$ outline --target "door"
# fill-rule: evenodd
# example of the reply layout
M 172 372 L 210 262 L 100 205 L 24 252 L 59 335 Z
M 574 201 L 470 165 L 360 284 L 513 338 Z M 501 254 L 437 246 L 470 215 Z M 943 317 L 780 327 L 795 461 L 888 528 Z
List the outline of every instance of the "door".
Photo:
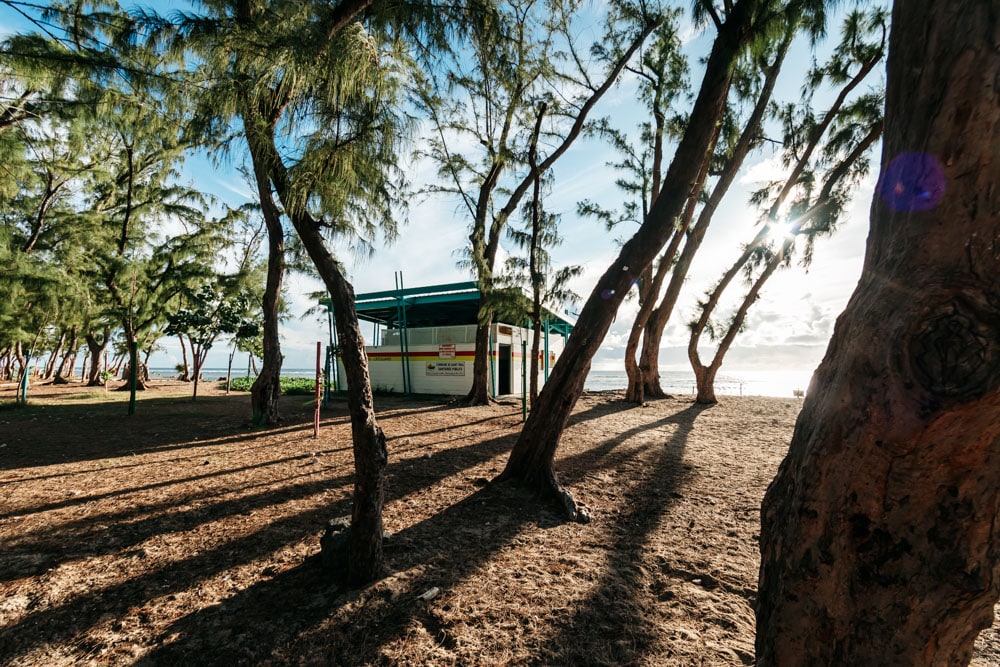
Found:
M 497 391 L 498 395 L 506 395 L 511 393 L 511 372 L 512 368 L 511 345 L 500 344 L 499 348 L 497 381 Z

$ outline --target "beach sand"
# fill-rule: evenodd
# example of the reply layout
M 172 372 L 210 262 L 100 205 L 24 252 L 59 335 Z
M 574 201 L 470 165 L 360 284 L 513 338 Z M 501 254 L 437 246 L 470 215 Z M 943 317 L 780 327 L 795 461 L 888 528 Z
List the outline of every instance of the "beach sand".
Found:
M 318 564 L 319 536 L 327 519 L 349 514 L 352 473 L 350 432 L 345 403 L 336 401 L 323 413 L 320 439 L 313 439 L 309 397 L 282 397 L 283 424 L 265 432 L 250 429 L 248 395 L 223 396 L 216 383 L 203 383 L 197 402 L 189 401 L 190 385 L 161 381 L 141 397 L 135 417 L 125 415 L 125 395 L 75 386 L 30 388 L 28 408 L 0 408 L 0 663 L 13 665 L 148 664 L 625 665 L 739 665 L 752 663 L 760 499 L 784 454 L 802 401 L 798 399 L 722 397 L 717 407 L 699 408 L 685 395 L 633 408 L 615 392 L 587 393 L 580 400 L 556 456 L 559 477 L 594 516 L 590 525 L 566 524 L 518 490 L 488 482 L 502 470 L 521 423 L 520 403 L 458 409 L 442 400 L 377 397 L 380 421 L 389 439 L 386 559 L 391 572 L 366 590 L 342 591 Z M 1000 665 L 1000 638 L 996 626 L 980 636 L 974 665 Z M 0 401 L 13 400 L 13 388 L 5 389 Z

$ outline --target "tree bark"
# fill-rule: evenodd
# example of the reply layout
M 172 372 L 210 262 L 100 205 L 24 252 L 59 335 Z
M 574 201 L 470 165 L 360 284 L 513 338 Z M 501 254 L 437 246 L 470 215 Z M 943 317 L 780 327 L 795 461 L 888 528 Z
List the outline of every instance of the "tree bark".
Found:
M 996 249 L 1000 231 L 1000 49 L 1000 12 L 993 0 L 905 0 L 894 4 L 887 74 L 886 123 L 879 194 L 873 202 L 867 252 L 860 282 L 838 323 L 824 359 L 813 378 L 786 457 L 762 504 L 761 566 L 757 607 L 757 664 L 967 665 L 977 633 L 990 625 L 1000 589 L 1000 536 L 996 530 L 1000 505 L 1000 257 Z
M 617 258 L 601 277 L 583 307 L 575 327 L 516 443 L 500 479 L 517 481 L 556 501 L 568 520 L 587 520 L 587 514 L 579 509 L 570 494 L 560 486 L 553 468 L 553 460 L 566 420 L 580 395 L 594 355 L 598 349 L 632 283 L 652 262 L 674 230 L 674 222 L 682 213 L 685 205 L 694 192 L 698 177 L 714 149 L 735 63 L 750 34 L 757 5 L 756 0 L 742 0 L 735 4 L 726 23 L 721 26 L 706 65 L 703 82 L 691 114 L 692 120 L 679 144 L 664 181 L 665 185 L 646 219 L 632 238 L 624 244 Z
M 465 401 L 468 405 L 488 405 L 490 401 L 490 395 L 488 377 L 490 359 L 493 353 L 490 347 L 490 331 L 491 323 L 477 325 L 475 336 L 475 351 L 473 365 L 473 382 Z
M 72 379 L 75 366 L 76 355 L 79 348 L 78 327 L 75 325 L 70 328 L 70 339 L 63 357 L 58 366 L 53 381 L 54 384 L 65 384 L 71 381 L 64 377 L 68 374 Z
M 273 125 L 262 129 L 259 118 L 245 118 L 246 134 L 256 171 L 269 179 L 285 206 L 286 212 L 302 243 L 328 290 L 333 304 L 341 356 L 347 380 L 348 408 L 351 416 L 355 477 L 352 517 L 349 536 L 346 579 L 350 585 L 360 585 L 375 580 L 384 574 L 382 509 L 385 496 L 385 469 L 388 457 L 385 436 L 376 419 L 365 348 L 357 317 L 353 287 L 345 278 L 338 263 L 326 247 L 320 224 L 303 208 L 296 206 L 288 173 L 274 142 Z
M 101 378 L 101 358 L 106 348 L 110 338 L 110 331 L 106 326 L 99 341 L 93 331 L 87 333 L 85 336 L 91 361 L 89 377 L 87 379 L 87 386 L 104 386 L 104 382 Z
M 177 336 L 182 355 L 182 368 L 179 373 L 178 380 L 185 382 L 189 382 L 191 380 L 190 367 L 187 349 L 187 343 L 184 337 L 183 333 L 178 332 Z
M 280 295 L 285 265 L 284 231 L 281 224 L 280 213 L 272 195 L 270 182 L 262 167 L 254 160 L 254 170 L 259 198 L 267 231 L 268 247 L 267 272 L 262 307 L 263 320 L 262 325 L 263 351 L 260 371 L 251 387 L 252 422 L 257 426 L 275 425 L 280 421 L 279 400 L 281 391 L 280 380 L 282 361 L 279 333 Z
M 388 459 L 386 438 L 376 419 L 364 342 L 357 317 L 353 287 L 344 277 L 339 265 L 326 248 L 317 224 L 304 214 L 296 214 L 291 218 L 304 246 L 328 289 L 334 308 L 339 347 L 346 375 L 349 413 L 351 417 L 355 470 L 355 481 L 351 526 L 348 547 L 347 580 L 351 585 L 360 585 L 380 578 L 384 573 L 382 508 L 385 496 L 385 469 Z

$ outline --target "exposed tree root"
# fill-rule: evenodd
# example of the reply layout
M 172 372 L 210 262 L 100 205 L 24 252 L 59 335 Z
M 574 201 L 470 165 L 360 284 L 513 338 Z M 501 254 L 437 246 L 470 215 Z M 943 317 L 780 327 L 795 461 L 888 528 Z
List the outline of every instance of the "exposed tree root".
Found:
M 492 481 L 497 482 L 506 482 L 534 492 L 535 496 L 540 502 L 554 504 L 560 517 L 568 522 L 589 523 L 591 519 L 590 513 L 588 509 L 579 505 L 569 491 L 558 482 L 553 471 L 549 468 L 544 474 L 540 475 L 525 474 L 521 475 L 515 475 L 506 470 Z

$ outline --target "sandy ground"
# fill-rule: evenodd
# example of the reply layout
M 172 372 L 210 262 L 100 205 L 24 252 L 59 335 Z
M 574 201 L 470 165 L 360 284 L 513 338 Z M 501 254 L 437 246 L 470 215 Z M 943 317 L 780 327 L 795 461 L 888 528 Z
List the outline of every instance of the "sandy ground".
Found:
M 125 415 L 125 395 L 80 387 L 32 387 L 29 407 L 0 409 L 0 663 L 7 665 L 129 664 L 630 665 L 751 665 L 760 499 L 786 448 L 801 401 L 794 399 L 724 397 L 715 408 L 699 408 L 686 396 L 632 408 L 613 393 L 587 394 L 580 400 L 558 453 L 560 477 L 594 516 L 590 525 L 566 524 L 516 490 L 487 483 L 502 469 L 521 422 L 520 404 L 458 409 L 440 401 L 383 397 L 376 400 L 390 448 L 386 554 L 391 574 L 365 590 L 341 590 L 318 564 L 319 536 L 327 519 L 348 514 L 352 464 L 346 406 L 337 402 L 324 412 L 320 437 L 314 440 L 308 397 L 284 397 L 282 426 L 262 432 L 249 428 L 247 395 L 224 396 L 213 383 L 203 384 L 197 402 L 189 399 L 190 385 L 162 381 L 141 397 L 135 417 Z M 980 636 L 974 665 L 1000 665 L 1000 638 L 995 627 Z M 0 402 L 14 398 L 10 388 L 0 391 Z

